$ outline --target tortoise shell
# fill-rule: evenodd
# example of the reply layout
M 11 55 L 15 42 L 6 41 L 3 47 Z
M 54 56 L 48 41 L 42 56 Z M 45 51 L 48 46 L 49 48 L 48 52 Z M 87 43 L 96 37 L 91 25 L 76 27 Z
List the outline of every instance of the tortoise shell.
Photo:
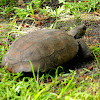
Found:
M 4 65 L 7 64 L 7 69 L 11 72 L 15 73 L 20 72 L 32 72 L 32 69 L 29 61 L 31 61 L 33 65 L 35 73 L 38 69 L 39 66 L 39 71 L 44 72 L 51 69 L 52 68 L 56 67 L 63 64 L 67 62 L 76 56 L 77 53 L 79 49 L 78 43 L 76 39 L 75 40 L 73 36 L 67 34 L 67 32 L 61 30 L 53 29 L 46 29 L 44 30 L 37 31 L 35 32 L 31 32 L 19 38 L 15 41 L 13 43 L 10 47 L 8 51 L 4 56 L 2 60 L 2 64 Z

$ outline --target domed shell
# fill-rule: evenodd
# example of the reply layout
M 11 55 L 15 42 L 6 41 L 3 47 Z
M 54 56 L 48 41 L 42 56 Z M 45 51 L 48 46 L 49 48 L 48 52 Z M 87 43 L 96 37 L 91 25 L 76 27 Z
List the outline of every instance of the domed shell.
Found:
M 47 30 L 42 30 L 34 32 L 32 32 L 21 37 L 15 41 L 13 43 L 10 47 L 8 51 L 5 55 L 2 60 L 2 65 L 7 64 L 7 69 L 11 72 L 17 73 L 18 72 L 32 72 L 32 68 L 31 68 L 29 60 L 30 61 L 31 61 L 33 65 L 35 73 L 38 69 L 38 66 L 40 71 L 44 72 L 51 69 L 52 68 L 56 67 L 63 64 L 67 62 L 76 56 L 77 53 L 79 48 L 78 46 L 78 42 L 71 36 L 67 34 L 68 33 L 60 30 L 53 29 L 55 30 L 49 29 L 45 29 Z

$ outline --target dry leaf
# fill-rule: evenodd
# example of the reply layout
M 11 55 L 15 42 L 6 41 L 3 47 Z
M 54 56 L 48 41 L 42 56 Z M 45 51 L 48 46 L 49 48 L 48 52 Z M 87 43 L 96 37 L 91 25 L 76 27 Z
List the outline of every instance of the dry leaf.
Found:
M 21 5 L 25 2 L 23 0 L 18 0 L 18 5 Z
M 40 21 L 36 21 L 36 25 L 37 24 L 40 26 L 44 25 L 42 24 L 44 23 Z

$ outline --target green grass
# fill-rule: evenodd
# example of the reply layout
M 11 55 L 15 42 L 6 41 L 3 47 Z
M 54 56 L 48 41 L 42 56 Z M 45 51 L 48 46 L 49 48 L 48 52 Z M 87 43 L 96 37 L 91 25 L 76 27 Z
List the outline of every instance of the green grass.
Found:
M 64 15 L 69 14 L 71 14 L 78 17 L 81 13 L 89 13 L 95 11 L 97 9 L 100 10 L 99 8 L 100 6 L 100 4 L 98 4 L 99 0 L 86 0 L 89 2 L 85 2 L 82 0 L 82 2 L 78 3 L 74 2 L 70 3 L 68 2 L 64 2 L 64 0 L 61 1 L 59 0 L 60 3 L 63 2 L 63 5 L 60 7 L 54 10 L 53 10 L 49 7 L 47 5 L 45 9 L 45 7 L 41 8 L 40 9 L 41 4 L 41 0 L 30 0 L 32 1 L 28 4 L 27 4 L 26 8 L 22 9 L 21 9 L 17 7 L 14 7 L 18 5 L 15 3 L 17 5 L 13 5 L 13 7 L 7 5 L 8 1 L 6 0 L 1 0 L 1 3 L 0 4 L 3 5 L 3 4 L 6 5 L 5 7 L 3 6 L 0 7 L 0 14 L 3 16 L 7 16 L 12 12 L 15 12 L 11 14 L 14 14 L 12 15 L 14 16 L 18 16 L 22 19 L 26 17 L 27 14 L 32 15 L 34 18 L 34 11 L 36 11 L 40 13 L 42 13 L 46 16 L 51 17 L 49 16 L 53 17 L 60 16 L 62 14 L 66 14 Z M 15 1 L 11 0 L 10 3 L 12 3 Z M 33 8 L 32 5 L 33 3 L 34 5 L 34 9 L 31 8 Z M 9 15 L 11 16 L 13 16 L 11 15 Z
M 97 64 L 99 65 L 99 59 L 100 59 L 100 43 L 92 47 L 93 50 L 92 50 L 92 52 L 94 54 L 94 56 L 97 62 Z M 97 58 L 97 57 L 99 57 Z M 98 58 L 99 58 L 99 59 Z
M 31 62 L 30 60 L 30 62 L 32 69 L 33 77 L 23 77 L 22 79 L 23 73 L 19 73 L 15 74 L 11 73 L 6 70 L 6 65 L 4 68 L 0 68 L 0 81 L 1 79 L 0 86 L 0 100 L 100 100 L 100 72 L 99 66 L 100 54 L 100 44 L 97 45 L 92 47 L 92 52 L 94 55 L 96 62 L 97 62 L 96 67 L 98 71 L 96 72 L 98 73 L 94 73 L 94 69 L 91 71 L 87 69 L 84 68 L 84 71 L 91 73 L 91 75 L 84 78 L 82 77 L 83 72 L 79 72 L 81 76 L 78 76 L 75 71 L 70 70 L 70 73 L 66 73 L 63 71 L 59 74 L 61 66 L 56 69 L 54 75 L 48 74 L 50 73 L 45 73 L 40 76 L 39 69 L 37 74 L 35 73 L 34 72 L 34 67 Z M 83 2 L 82 2 L 78 4 L 74 2 L 75 3 L 71 3 L 65 2 L 63 6 L 58 8 L 55 9 L 57 10 L 53 10 L 49 7 L 44 8 L 40 8 L 40 0 L 35 0 L 37 1 L 32 0 L 29 4 L 25 9 L 21 9 L 17 7 L 8 6 L 7 4 L 7 0 L 1 0 L 0 8 L 0 14 L 4 16 L 2 17 L 7 17 L 10 12 L 11 14 L 11 21 L 14 27 L 14 31 L 13 29 L 12 31 L 12 26 L 10 27 L 11 29 L 9 30 L 4 34 L 1 34 L 0 32 L 0 36 L 2 35 L 2 37 L 0 37 L 0 41 L 4 42 L 4 46 L 0 45 L 0 63 L 2 62 L 1 60 L 5 53 L 8 51 L 9 47 L 8 43 L 8 39 L 14 40 L 9 33 L 17 31 L 16 30 L 16 20 L 15 20 L 17 16 L 21 19 L 25 19 L 27 15 L 28 14 L 33 16 L 34 18 L 34 10 L 36 10 L 40 13 L 42 13 L 48 17 L 50 16 L 52 17 L 56 17 L 56 22 L 53 27 L 54 28 L 56 27 L 57 21 L 60 14 L 72 14 L 76 16 L 80 14 L 81 13 L 88 13 L 92 11 L 94 12 L 96 7 L 97 8 L 98 8 L 97 5 L 96 5 L 99 0 L 87 0 L 90 1 L 85 3 Z M 32 3 L 33 1 L 35 5 L 35 9 L 32 9 Z M 57 80 L 59 76 L 63 78 L 62 79 L 63 80 Z M 3 41 L 3 37 L 7 39 L 7 42 Z M 99 77 L 98 79 L 93 78 L 95 77 Z M 6 5 L 5 7 L 1 6 L 2 5 Z M 52 82 L 47 81 L 50 79 Z M 11 13 L 13 10 L 15 13 Z M 67 77 L 65 78 L 64 79 L 63 77 Z
M 10 6 L 15 3 L 16 3 L 15 0 L 0 0 L 0 6 L 9 5 Z
M 36 77 L 30 78 L 28 77 L 20 78 L 22 75 L 22 73 L 12 74 L 8 72 L 5 72 L 5 70 L 3 70 L 0 72 L 0 76 L 2 76 L 2 81 L 0 83 L 0 96 L 1 100 L 5 100 L 5 99 L 9 100 L 13 99 L 12 100 L 18 99 L 19 100 L 29 100 L 27 99 L 36 100 L 67 100 L 71 99 L 76 100 L 99 100 L 100 98 L 100 88 L 99 90 L 100 84 L 97 82 L 98 83 L 86 82 L 83 80 L 79 80 L 78 85 L 77 82 L 77 77 L 75 76 L 75 72 L 72 71 L 70 74 L 62 74 L 66 76 L 67 77 L 62 80 L 64 81 L 58 81 L 54 79 L 56 78 L 52 78 L 52 82 L 48 83 L 44 83 L 43 80 L 45 79 L 45 75 L 40 76 L 42 77 L 37 77 L 37 79 L 36 81 Z M 87 80 L 91 80 L 91 76 L 90 78 Z M 90 92 L 91 91 L 93 92 Z

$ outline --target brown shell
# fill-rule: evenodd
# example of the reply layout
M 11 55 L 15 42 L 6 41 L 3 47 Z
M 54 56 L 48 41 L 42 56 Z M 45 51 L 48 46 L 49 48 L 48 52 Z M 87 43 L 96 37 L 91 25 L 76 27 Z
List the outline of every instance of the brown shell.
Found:
M 51 69 L 52 68 L 56 67 L 63 64 L 67 62 L 73 58 L 74 58 L 77 53 L 79 48 L 78 46 L 78 42 L 71 36 L 66 33 L 66 32 L 59 30 L 45 29 L 47 30 L 42 30 L 34 32 L 32 32 L 21 37 L 14 42 L 11 46 L 8 51 L 5 55 L 2 60 L 2 63 L 3 65 L 7 63 L 8 70 L 15 73 L 18 72 L 32 72 L 32 69 L 29 62 L 30 61 L 32 62 L 34 69 L 35 73 L 36 72 L 38 68 L 38 66 L 40 71 L 44 72 Z

